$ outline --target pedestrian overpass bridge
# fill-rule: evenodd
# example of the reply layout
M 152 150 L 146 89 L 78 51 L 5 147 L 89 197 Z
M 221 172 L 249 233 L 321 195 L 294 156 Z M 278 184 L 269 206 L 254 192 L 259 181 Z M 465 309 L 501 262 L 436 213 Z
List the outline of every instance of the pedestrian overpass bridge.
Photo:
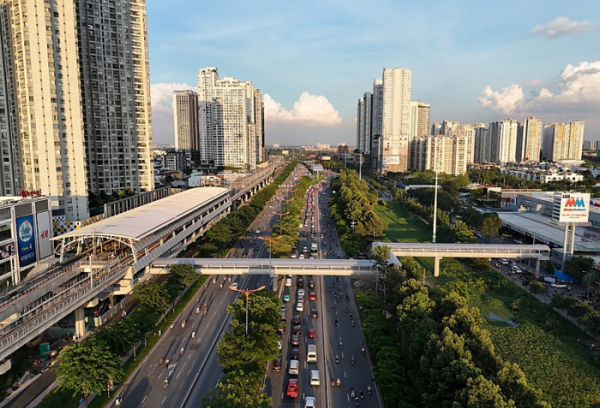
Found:
M 536 273 L 539 272 L 539 261 L 550 259 L 551 250 L 547 245 L 535 244 L 534 245 L 474 244 L 432 243 L 390 243 L 374 242 L 373 247 L 384 245 L 390 247 L 391 251 L 391 255 L 390 262 L 399 263 L 397 257 L 425 257 L 434 258 L 434 276 L 439 276 L 439 264 L 441 259 L 445 257 L 458 258 L 489 258 L 536 259 Z
M 243 258 L 164 258 L 153 261 L 150 269 L 150 273 L 167 273 L 169 268 L 174 265 L 192 265 L 201 275 L 239 275 L 244 274 L 307 275 L 343 276 L 372 275 L 378 271 L 374 261 L 370 260 L 324 259 L 287 259 L 251 258 L 247 259 Z

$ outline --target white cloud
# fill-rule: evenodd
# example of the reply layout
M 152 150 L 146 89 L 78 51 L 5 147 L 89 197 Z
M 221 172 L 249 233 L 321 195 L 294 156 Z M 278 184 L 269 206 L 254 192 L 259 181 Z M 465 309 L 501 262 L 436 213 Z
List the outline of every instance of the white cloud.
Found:
M 508 114 L 514 112 L 518 109 L 524 98 L 523 90 L 521 86 L 516 84 L 503 88 L 499 91 L 493 91 L 488 85 L 482 92 L 484 96 L 478 99 L 479 103 L 485 108 L 490 108 L 501 111 Z
M 552 38 L 570 34 L 574 34 L 594 31 L 595 26 L 592 22 L 587 20 L 581 21 L 571 21 L 566 17 L 557 17 L 556 19 L 542 24 L 536 24 L 531 31 L 532 34 L 542 34 L 549 38 Z
M 526 98 L 521 85 L 514 84 L 495 92 L 488 85 L 482 92 L 483 96 L 478 99 L 479 103 L 484 107 L 499 111 L 508 114 L 516 112 L 523 113 L 534 111 L 554 110 L 561 109 L 568 110 L 576 105 L 580 108 L 584 107 L 596 109 L 600 106 L 600 60 L 591 62 L 582 62 L 577 65 L 567 65 L 561 75 L 562 82 L 557 85 L 559 92 L 555 93 L 546 88 L 542 88 L 538 93 L 532 93 L 530 98 Z
M 153 108 L 158 105 L 165 106 L 171 106 L 172 102 L 173 92 L 177 90 L 191 90 L 196 89 L 190 85 L 183 83 L 159 83 L 157 84 L 151 85 L 151 103 Z
M 523 85 L 523 87 L 537 87 L 541 86 L 542 83 L 541 80 L 537 79 L 531 79 L 533 80 L 526 81 Z
M 264 95 L 264 106 L 265 122 L 295 122 L 310 126 L 333 126 L 341 124 L 342 120 L 341 116 L 325 96 L 319 95 L 312 95 L 307 92 L 303 92 L 298 101 L 295 102 L 291 110 L 287 110 L 279 103 L 274 100 L 267 94 Z

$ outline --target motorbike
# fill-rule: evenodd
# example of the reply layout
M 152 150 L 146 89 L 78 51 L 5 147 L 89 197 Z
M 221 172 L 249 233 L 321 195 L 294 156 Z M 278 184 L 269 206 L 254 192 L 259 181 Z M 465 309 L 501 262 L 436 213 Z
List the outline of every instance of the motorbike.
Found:
M 159 360 L 159 365 L 162 365 L 164 361 L 163 357 L 160 357 Z
M 355 405 L 358 406 L 360 402 L 360 401 L 359 397 L 355 397 Z
M 370 385 L 367 387 L 367 391 L 368 395 L 371 395 L 372 393 L 372 389 Z
M 196 333 L 194 330 L 191 335 L 192 339 L 195 339 L 196 335 Z
M 351 322 L 352 327 L 355 327 L 355 323 L 353 319 Z
M 360 394 L 360 398 L 363 399 L 364 397 L 364 393 L 361 389 Z
M 198 306 L 195 310 L 195 313 L 198 314 L 200 313 L 200 309 Z
M 165 379 L 163 385 L 163 389 L 167 390 L 166 389 L 168 388 L 169 384 L 169 383 L 168 379 Z
M 341 349 L 343 348 L 343 344 L 341 340 L 339 343 L 340 350 Z
M 184 348 L 182 347 L 180 350 L 180 356 L 183 356 L 184 352 Z
M 337 386 L 340 387 L 341 387 L 341 381 L 338 377 L 336 384 L 337 382 Z
M 354 360 L 355 362 L 354 357 L 352 354 L 351 359 L 351 364 L 354 364 Z
M 363 347 L 362 346 L 361 351 L 361 352 L 364 357 L 365 353 L 365 348 Z
M 338 363 L 339 363 L 339 357 L 337 354 L 335 357 L 335 362 Z
M 348 313 L 348 309 L 346 306 L 345 311 L 345 313 Z
M 181 324 L 181 327 L 184 328 L 185 328 L 186 322 L 184 319 Z

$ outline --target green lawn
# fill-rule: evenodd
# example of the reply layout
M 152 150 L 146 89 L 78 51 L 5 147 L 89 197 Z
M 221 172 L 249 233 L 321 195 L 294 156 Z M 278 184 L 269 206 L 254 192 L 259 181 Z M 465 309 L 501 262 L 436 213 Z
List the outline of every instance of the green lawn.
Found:
M 389 224 L 385 232 L 386 240 L 390 242 L 431 242 L 431 227 L 418 218 L 413 216 L 400 204 L 396 202 L 387 202 L 387 206 L 377 205 L 375 208 L 376 213 Z

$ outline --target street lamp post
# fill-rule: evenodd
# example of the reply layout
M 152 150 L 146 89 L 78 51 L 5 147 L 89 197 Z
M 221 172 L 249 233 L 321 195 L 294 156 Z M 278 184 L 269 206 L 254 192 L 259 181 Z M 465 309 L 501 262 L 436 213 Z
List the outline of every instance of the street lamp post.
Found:
M 278 215 L 280 219 L 280 235 L 282 235 L 282 217 L 289 214 L 289 210 L 288 212 L 282 213 L 274 212 L 274 214 Z
M 275 240 L 282 238 L 282 235 L 281 235 L 277 237 L 271 237 L 273 236 L 267 237 L 260 237 L 258 238 L 269 242 L 269 248 L 270 246 L 269 255 L 269 276 L 271 280 L 272 274 L 272 261 L 271 263 L 272 257 L 272 242 Z M 270 284 L 272 283 L 271 281 Z
M 249 294 L 262 290 L 266 287 L 264 285 L 260 287 L 255 289 L 238 289 L 232 286 L 229 286 L 229 289 L 240 293 L 244 293 L 246 298 L 246 329 L 245 333 L 247 337 L 248 333 L 248 304 Z
M 432 242 L 436 244 L 436 238 L 437 218 L 437 206 L 438 186 L 438 172 L 436 168 L 435 184 L 434 199 L 434 204 L 433 225 L 433 231 Z

